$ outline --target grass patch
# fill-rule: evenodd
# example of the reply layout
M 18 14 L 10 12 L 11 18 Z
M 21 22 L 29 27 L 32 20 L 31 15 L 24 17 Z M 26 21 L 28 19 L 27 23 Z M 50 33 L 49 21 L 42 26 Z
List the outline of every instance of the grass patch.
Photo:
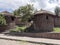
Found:
M 60 32 L 60 27 L 55 27 L 53 32 Z
M 26 28 L 25 26 L 21 27 L 18 26 L 17 25 L 15 29 L 11 29 L 10 32 L 24 32 Z

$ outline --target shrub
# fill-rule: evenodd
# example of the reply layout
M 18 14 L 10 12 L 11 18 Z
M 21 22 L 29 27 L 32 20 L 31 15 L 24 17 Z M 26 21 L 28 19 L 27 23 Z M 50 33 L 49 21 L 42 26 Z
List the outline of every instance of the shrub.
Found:
M 1 14 L 0 15 L 0 26 L 6 25 L 6 21 L 4 16 Z
M 24 32 L 26 28 L 27 27 L 18 27 L 18 25 L 15 29 L 11 29 L 10 32 Z

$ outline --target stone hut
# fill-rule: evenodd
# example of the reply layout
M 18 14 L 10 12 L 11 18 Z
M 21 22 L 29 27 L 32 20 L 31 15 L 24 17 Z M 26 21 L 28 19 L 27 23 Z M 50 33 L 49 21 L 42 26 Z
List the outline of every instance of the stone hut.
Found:
M 33 26 L 35 31 L 38 32 L 49 32 L 53 31 L 54 25 L 54 14 L 52 12 L 44 10 L 41 10 L 36 13 L 35 14 L 33 20 Z
M 8 29 L 11 28 L 13 28 L 15 24 L 14 20 L 15 18 L 13 14 L 7 11 L 4 11 L 0 13 L 1 15 L 2 13 L 5 18 L 7 23 Z

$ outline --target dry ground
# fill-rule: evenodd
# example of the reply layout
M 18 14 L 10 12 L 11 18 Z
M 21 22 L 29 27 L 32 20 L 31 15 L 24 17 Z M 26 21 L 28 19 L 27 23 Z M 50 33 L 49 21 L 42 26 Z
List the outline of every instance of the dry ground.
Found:
M 0 39 L 0 45 L 41 45 L 39 44 L 31 43 L 22 41 L 18 41 L 10 40 Z

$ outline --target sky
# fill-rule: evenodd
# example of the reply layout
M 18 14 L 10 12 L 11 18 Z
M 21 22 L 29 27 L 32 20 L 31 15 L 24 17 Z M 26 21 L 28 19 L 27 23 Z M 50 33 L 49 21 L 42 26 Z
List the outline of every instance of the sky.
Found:
M 3 11 L 7 11 L 11 12 L 15 10 L 16 9 L 17 9 L 21 6 L 23 6 L 27 4 L 33 4 L 35 6 L 33 7 L 39 10 L 40 9 L 48 10 L 54 12 L 55 7 L 58 6 L 60 7 L 60 0 L 0 0 L 0 12 Z

